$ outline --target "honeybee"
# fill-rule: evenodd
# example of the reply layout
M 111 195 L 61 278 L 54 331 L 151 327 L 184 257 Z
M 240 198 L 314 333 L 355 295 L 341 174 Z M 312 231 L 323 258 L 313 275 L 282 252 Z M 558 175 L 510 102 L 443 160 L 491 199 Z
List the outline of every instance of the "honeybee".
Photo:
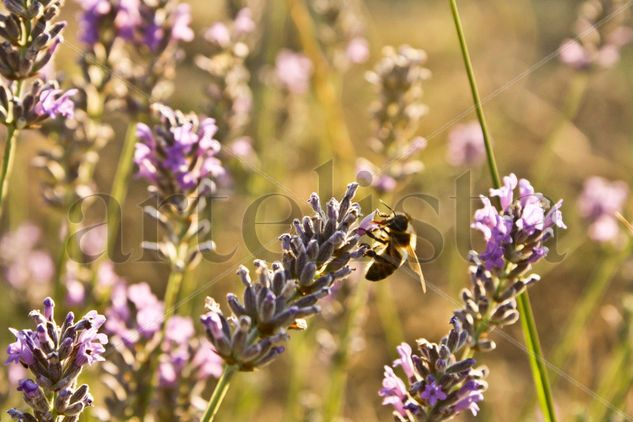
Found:
M 396 212 L 390 208 L 392 214 L 386 214 L 376 210 L 375 215 L 381 218 L 372 221 L 375 228 L 368 230 L 365 234 L 380 244 L 377 249 L 369 249 L 365 254 L 373 259 L 366 272 L 366 279 L 372 281 L 380 281 L 390 275 L 408 261 L 409 257 L 414 258 L 410 264 L 411 269 L 418 275 L 423 292 L 426 292 L 425 281 L 420 264 L 415 251 L 417 236 L 409 217 L 406 213 Z

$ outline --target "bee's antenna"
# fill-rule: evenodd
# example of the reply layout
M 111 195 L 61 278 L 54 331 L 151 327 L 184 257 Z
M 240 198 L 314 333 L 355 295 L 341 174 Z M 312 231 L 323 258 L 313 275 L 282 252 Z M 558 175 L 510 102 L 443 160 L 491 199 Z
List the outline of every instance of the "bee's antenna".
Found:
M 395 217 L 395 213 L 396 214 L 394 209 L 392 208 L 381 199 L 380 198 L 380 203 L 390 210 L 393 214 Z

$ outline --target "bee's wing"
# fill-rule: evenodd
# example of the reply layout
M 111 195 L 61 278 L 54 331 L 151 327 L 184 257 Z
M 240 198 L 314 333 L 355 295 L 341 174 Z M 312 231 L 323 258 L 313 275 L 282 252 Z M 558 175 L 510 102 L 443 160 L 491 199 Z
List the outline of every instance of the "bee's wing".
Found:
M 426 293 L 426 285 L 425 280 L 420 263 L 416 254 L 416 252 L 412 241 L 406 249 L 407 254 L 413 258 L 413 262 L 409 261 L 409 264 L 412 270 L 418 275 L 423 292 Z

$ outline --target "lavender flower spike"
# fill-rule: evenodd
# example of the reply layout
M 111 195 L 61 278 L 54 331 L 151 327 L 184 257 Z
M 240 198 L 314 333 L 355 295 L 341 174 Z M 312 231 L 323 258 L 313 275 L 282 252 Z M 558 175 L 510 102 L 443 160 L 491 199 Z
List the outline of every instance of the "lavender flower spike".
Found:
M 84 408 L 92 405 L 93 400 L 86 385 L 77 386 L 77 379 L 83 367 L 104 360 L 105 345 L 108 341 L 107 336 L 99 331 L 106 318 L 95 311 L 88 312 L 82 319 L 75 323 L 72 312 L 67 314 L 61 327 L 54 320 L 54 301 L 50 298 L 45 298 L 43 312 L 31 311 L 30 316 L 36 324 L 36 331 L 10 329 L 17 339 L 15 343 L 10 344 L 7 351 L 9 356 L 7 363 L 19 363 L 30 371 L 34 379 L 25 378 L 19 382 L 18 391 L 22 391 L 25 402 L 31 408 L 30 412 L 24 412 L 14 409 L 8 410 L 9 416 L 20 421 L 39 421 L 54 422 L 55 416 L 64 416 L 64 421 L 77 421 Z
M 398 377 L 392 367 L 386 366 L 383 387 L 378 393 L 383 399 L 383 405 L 391 405 L 394 409 L 394 417 L 400 421 L 441 421 L 450 419 L 465 411 L 470 411 L 473 415 L 477 414 L 479 408 L 477 403 L 483 400 L 483 392 L 488 388 L 484 379 L 487 375 L 487 368 L 474 368 L 475 360 L 471 358 L 458 358 L 457 356 L 468 344 L 468 333 L 462 329 L 458 320 L 452 320 L 453 328 L 439 343 L 431 343 L 424 339 L 417 340 L 418 354 L 414 354 L 410 346 L 404 343 L 398 347 L 399 358 L 393 366 L 402 366 L 406 376 L 404 380 Z M 402 362 L 410 362 L 406 366 Z
M 529 266 L 542 258 L 547 254 L 548 250 L 543 244 L 553 237 L 555 227 L 565 228 L 560 210 L 562 200 L 553 205 L 540 193 L 536 193 L 530 183 L 525 179 L 518 180 L 514 173 L 503 178 L 504 184 L 498 189 L 491 189 L 489 197 L 497 197 L 500 203 L 500 208 L 493 206 L 490 198 L 481 196 L 483 207 L 475 212 L 475 220 L 472 227 L 482 232 L 487 243 L 485 252 L 480 256 L 488 270 L 499 273 L 509 265 L 513 266 L 512 270 L 519 274 L 525 272 Z
M 207 335 L 219 355 L 227 364 L 236 366 L 242 371 L 249 371 L 268 363 L 285 350 L 283 344 L 288 338 L 287 330 L 304 328 L 306 323 L 303 318 L 318 313 L 320 309 L 316 302 L 328 295 L 333 284 L 351 274 L 350 260 L 363 256 L 366 248 L 359 244 L 360 237 L 356 232 L 361 207 L 352 201 L 358 185 L 350 184 L 341 202 L 332 198 L 324 210 L 317 195 L 313 194 L 308 201 L 315 213 L 312 217 L 306 216 L 301 220 L 295 220 L 293 224 L 295 232 L 283 234 L 280 238 L 283 254 L 280 261 L 269 264 L 260 260 L 255 260 L 256 276 L 252 279 L 246 267 L 240 267 L 238 274 L 245 288 L 242 302 L 232 293 L 226 297 L 233 315 L 229 317 L 224 315 L 218 303 L 208 297 L 206 307 L 208 312 L 200 317 Z

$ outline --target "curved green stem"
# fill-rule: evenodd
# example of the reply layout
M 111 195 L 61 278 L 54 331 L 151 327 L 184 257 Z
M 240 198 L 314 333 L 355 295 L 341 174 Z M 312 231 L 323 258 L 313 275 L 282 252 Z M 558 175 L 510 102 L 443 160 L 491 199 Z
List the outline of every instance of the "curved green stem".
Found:
M 107 250 L 110 257 L 113 257 L 116 245 L 119 238 L 119 234 L 121 225 L 121 216 L 124 203 L 127 196 L 128 189 L 133 167 L 133 160 L 136 141 L 136 121 L 131 121 L 128 126 L 123 146 L 119 160 L 112 187 L 108 205 L 108 214 L 107 218 L 108 230 L 107 242 L 108 246 Z
M 527 291 L 518 296 L 518 307 L 521 317 L 521 325 L 525 340 L 537 396 L 546 421 L 556 421 L 556 415 L 554 409 L 554 404 L 546 366 L 542 353 L 537 329 Z M 492 146 L 490 140 L 491 139 L 484 114 L 481 99 L 479 94 L 472 64 L 468 50 L 456 0 L 449 0 L 451 10 L 458 37 L 476 112 L 482 130 L 486 152 L 489 171 L 495 188 L 501 187 L 501 182 Z
M 0 176 L 0 215 L 1 217 L 9 185 L 10 177 L 12 172 L 14 157 L 15 144 L 18 132 L 18 131 L 13 123 L 12 125 L 8 126 L 7 138 L 5 147 Z
M 238 367 L 234 365 L 225 365 L 222 375 L 218 381 L 210 398 L 205 412 L 200 422 L 208 422 L 213 420 L 218 412 L 224 398 L 229 388 L 231 380 L 234 375 L 237 371 Z

